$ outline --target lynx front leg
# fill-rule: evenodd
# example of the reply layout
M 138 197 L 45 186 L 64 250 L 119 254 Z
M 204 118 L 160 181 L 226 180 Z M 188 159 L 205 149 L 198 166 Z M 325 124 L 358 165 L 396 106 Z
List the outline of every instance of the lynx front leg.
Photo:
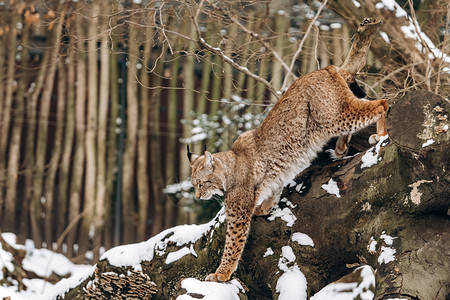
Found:
M 224 282 L 229 280 L 233 272 L 237 269 L 238 263 L 244 248 L 247 238 L 250 226 L 252 211 L 247 209 L 243 210 L 242 208 L 230 209 L 226 209 L 227 231 L 224 252 L 220 264 L 215 273 L 211 274 L 206 277 L 206 281 Z

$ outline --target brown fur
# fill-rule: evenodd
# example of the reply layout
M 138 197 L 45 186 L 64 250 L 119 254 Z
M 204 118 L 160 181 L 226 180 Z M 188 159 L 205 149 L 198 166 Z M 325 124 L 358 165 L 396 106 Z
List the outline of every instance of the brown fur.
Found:
M 223 194 L 225 198 L 225 208 L 227 224 L 227 232 L 224 252 L 220 265 L 215 273 L 209 275 L 205 280 L 216 281 L 228 281 L 236 268 L 244 247 L 253 215 L 267 215 L 278 202 L 283 186 L 305 168 L 332 136 L 340 136 L 336 148 L 336 155 L 342 155 L 347 151 L 350 134 L 377 121 L 377 133 L 369 139 L 373 143 L 379 140 L 379 136 L 385 135 L 384 116 L 387 109 L 387 100 L 365 101 L 355 97 L 347 84 L 354 80 L 349 73 L 335 66 L 328 67 L 311 73 L 295 81 L 273 108 L 259 128 L 246 132 L 240 136 L 229 151 L 212 154 L 208 152 L 201 156 L 191 155 L 192 175 L 191 179 L 196 191 L 196 198 L 210 199 L 213 194 Z

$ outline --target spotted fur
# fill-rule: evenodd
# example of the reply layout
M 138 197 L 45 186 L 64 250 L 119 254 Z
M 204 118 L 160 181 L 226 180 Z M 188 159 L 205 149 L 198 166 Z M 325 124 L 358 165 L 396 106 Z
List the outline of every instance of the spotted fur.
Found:
M 376 142 L 380 136 L 386 135 L 384 116 L 388 106 L 385 99 L 370 101 L 359 99 L 354 95 L 349 87 L 349 83 L 354 82 L 353 76 L 336 66 L 330 66 L 302 77 L 294 82 L 272 109 L 259 128 L 243 133 L 235 142 L 230 151 L 212 154 L 208 152 L 201 156 L 190 154 L 190 161 L 192 168 L 191 179 L 196 191 L 196 198 L 210 199 L 214 194 L 224 195 L 227 226 L 227 232 L 224 252 L 219 266 L 215 273 L 208 275 L 206 281 L 228 281 L 236 269 L 246 241 L 252 215 L 267 215 L 278 202 L 284 185 L 309 165 L 311 161 L 332 136 L 340 136 L 336 148 L 336 154 L 341 156 L 345 154 L 352 133 L 377 121 L 377 134 L 371 135 L 370 142 Z

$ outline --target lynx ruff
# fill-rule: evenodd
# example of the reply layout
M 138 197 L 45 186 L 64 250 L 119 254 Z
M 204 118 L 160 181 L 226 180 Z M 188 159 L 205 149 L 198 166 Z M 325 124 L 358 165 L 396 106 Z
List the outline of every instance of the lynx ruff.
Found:
M 212 154 L 207 151 L 201 156 L 188 152 L 188 156 L 192 169 L 191 181 L 195 189 L 195 196 L 200 199 L 210 199 L 215 193 L 225 197 L 225 208 L 227 227 L 225 246 L 221 262 L 215 273 L 208 275 L 205 280 L 227 282 L 236 269 L 246 241 L 252 216 L 267 215 L 278 202 L 284 185 L 307 167 L 330 138 L 339 136 L 335 151 L 337 156 L 345 156 L 352 133 L 377 121 L 377 133 L 370 137 L 369 142 L 373 144 L 386 134 L 384 116 L 388 106 L 385 99 L 370 101 L 357 98 L 349 87 L 354 81 L 354 77 L 343 69 L 335 66 L 330 66 L 301 77 L 294 82 L 272 109 L 259 128 L 241 134 L 229 151 Z

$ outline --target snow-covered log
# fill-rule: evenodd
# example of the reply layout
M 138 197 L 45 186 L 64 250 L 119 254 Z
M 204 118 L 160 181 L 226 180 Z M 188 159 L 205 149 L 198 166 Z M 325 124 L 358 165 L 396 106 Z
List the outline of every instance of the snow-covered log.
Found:
M 224 217 L 222 211 L 209 223 L 202 225 L 187 225 L 171 228 L 142 243 L 117 247 L 105 253 L 97 268 L 104 274 L 116 273 L 119 278 L 126 278 L 134 272 L 141 272 L 148 285 L 157 290 L 151 299 L 295 299 L 304 299 L 317 293 L 325 286 L 362 265 L 370 265 L 375 271 L 375 299 L 445 299 L 450 293 L 449 255 L 448 246 L 450 242 L 448 210 L 450 203 L 449 190 L 450 178 L 448 170 L 450 166 L 448 119 L 450 108 L 448 100 L 429 92 L 417 91 L 395 100 L 388 113 L 389 137 L 366 151 L 340 160 L 322 158 L 302 173 L 286 187 L 279 205 L 268 217 L 254 217 L 250 236 L 234 279 L 228 283 L 213 283 L 201 281 L 219 264 L 225 238 Z M 66 294 L 72 299 L 85 297 L 87 286 L 90 293 L 102 288 L 98 271 Z M 367 287 L 360 292 L 371 294 Z

